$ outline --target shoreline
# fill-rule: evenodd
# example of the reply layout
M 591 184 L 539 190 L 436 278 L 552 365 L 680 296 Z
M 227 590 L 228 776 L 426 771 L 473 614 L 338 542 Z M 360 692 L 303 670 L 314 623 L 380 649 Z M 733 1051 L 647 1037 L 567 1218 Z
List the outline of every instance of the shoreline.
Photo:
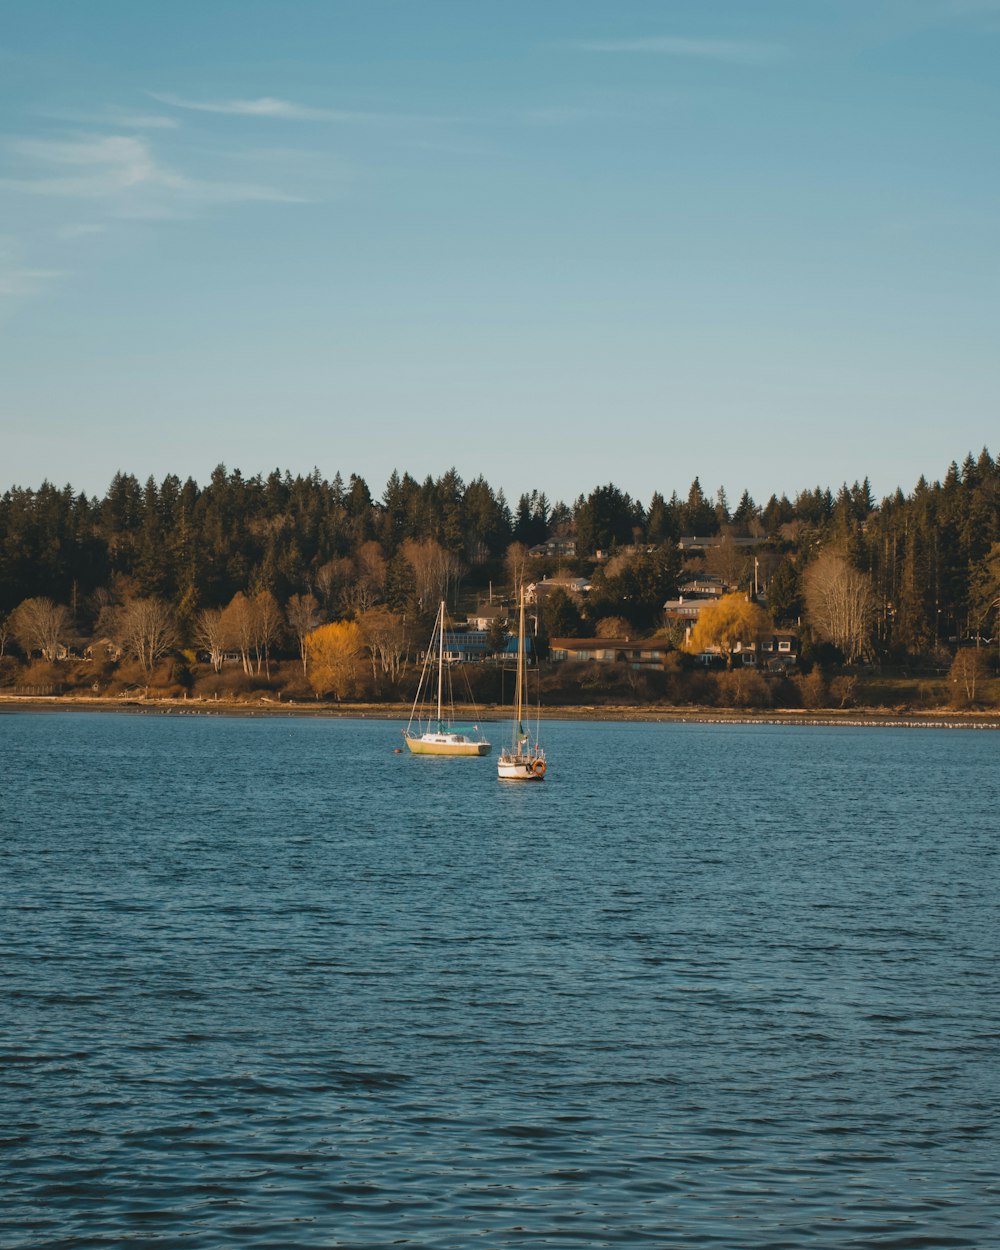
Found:
M 608 704 L 604 705 L 573 705 L 544 709 L 540 719 L 547 721 L 782 725 L 975 729 L 1000 729 L 1000 712 L 967 711 L 945 708 L 919 710 L 864 707 L 848 709 L 749 709 Z M 410 715 L 409 705 L 358 703 L 335 704 L 269 700 L 214 700 L 163 698 L 113 698 L 79 695 L 13 695 L 0 693 L 0 713 L 83 711 L 145 715 L 320 718 L 407 721 Z M 463 719 L 477 718 L 483 725 L 510 721 L 511 709 L 492 704 L 478 709 L 458 705 L 456 715 Z

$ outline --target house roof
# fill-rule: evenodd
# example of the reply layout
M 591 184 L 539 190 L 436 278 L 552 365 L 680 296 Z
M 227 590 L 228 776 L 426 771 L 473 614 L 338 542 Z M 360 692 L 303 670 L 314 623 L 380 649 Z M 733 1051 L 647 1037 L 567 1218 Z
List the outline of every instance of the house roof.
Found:
M 552 638 L 550 642 L 550 647 L 562 650 L 593 650 L 597 649 L 614 650 L 667 650 L 671 645 L 668 639 L 648 639 L 644 640 L 613 638 Z
M 724 593 L 728 585 L 719 577 L 712 575 L 702 575 L 688 580 L 678 585 L 678 590 L 684 594 L 705 594 L 716 595 Z
M 668 615 L 678 615 L 686 617 L 696 617 L 706 608 L 718 601 L 715 597 L 698 597 L 690 596 L 666 601 L 663 606 L 663 611 Z

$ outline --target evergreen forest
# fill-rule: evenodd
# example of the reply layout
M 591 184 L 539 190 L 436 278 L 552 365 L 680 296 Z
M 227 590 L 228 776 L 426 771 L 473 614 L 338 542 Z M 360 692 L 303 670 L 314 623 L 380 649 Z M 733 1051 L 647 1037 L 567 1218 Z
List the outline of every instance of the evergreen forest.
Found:
M 484 601 L 508 601 L 522 582 L 582 577 L 591 585 L 587 595 L 553 592 L 536 620 L 539 656 L 554 637 L 664 637 L 682 656 L 685 638 L 664 616 L 663 605 L 691 580 L 709 576 L 758 604 L 774 627 L 795 628 L 802 638 L 802 671 L 946 671 L 964 649 L 974 645 L 982 680 L 989 678 L 1000 627 L 1000 464 L 986 451 L 949 466 L 943 476 L 876 501 L 867 480 L 756 500 L 706 494 L 697 477 L 684 495 L 656 493 L 644 504 L 610 483 L 566 503 L 535 489 L 511 503 L 482 476 L 465 483 L 454 469 L 422 481 L 394 472 L 377 498 L 363 478 L 280 472 L 249 478 L 220 464 L 204 485 L 170 475 L 159 482 L 117 472 L 102 499 L 44 482 L 36 488 L 11 487 L 0 501 L 0 684 L 67 687 L 67 659 L 84 657 L 104 668 L 87 686 L 113 688 L 112 671 L 132 664 L 136 683 L 150 685 L 152 672 L 166 686 L 189 689 L 202 670 L 221 682 L 229 660 L 249 686 L 263 689 L 276 667 L 301 673 L 301 694 L 309 687 L 311 636 L 321 629 L 370 659 L 370 678 L 329 679 L 328 694 L 404 695 L 410 660 L 440 597 L 458 619 Z M 693 535 L 716 540 L 702 549 L 678 542 Z M 397 646 L 372 642 L 396 630 Z

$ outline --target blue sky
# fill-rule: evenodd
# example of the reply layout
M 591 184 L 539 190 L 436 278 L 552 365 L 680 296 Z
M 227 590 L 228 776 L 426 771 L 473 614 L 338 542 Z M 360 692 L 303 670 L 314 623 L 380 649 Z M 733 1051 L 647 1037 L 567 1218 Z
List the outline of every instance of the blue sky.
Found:
M 101 495 L 116 470 L 205 479 L 219 461 L 250 474 L 281 468 L 362 474 L 378 496 L 391 472 L 481 474 L 512 497 L 535 487 L 566 501 L 609 480 L 646 502 L 654 490 L 684 493 L 696 473 L 706 489 L 766 496 L 869 476 L 879 496 L 999 442 L 997 431 L 1000 348 L 1000 0 L 622 0 L 266 2 L 4 0 L 0 19 L 0 489 L 50 480 Z

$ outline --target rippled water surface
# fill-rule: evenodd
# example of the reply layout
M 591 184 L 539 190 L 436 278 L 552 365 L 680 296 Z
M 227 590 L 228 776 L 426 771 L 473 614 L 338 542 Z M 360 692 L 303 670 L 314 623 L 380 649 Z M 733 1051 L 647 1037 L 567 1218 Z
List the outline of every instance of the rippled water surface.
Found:
M 394 754 L 400 727 L 392 722 L 27 713 L 0 716 L 0 1246 L 15 1247 L 477 1247 L 996 1247 L 1000 1242 L 1000 989 L 998 985 L 998 734 L 968 731 L 755 726 L 549 724 L 550 777 L 542 786 L 499 785 L 493 760 L 433 760 Z

